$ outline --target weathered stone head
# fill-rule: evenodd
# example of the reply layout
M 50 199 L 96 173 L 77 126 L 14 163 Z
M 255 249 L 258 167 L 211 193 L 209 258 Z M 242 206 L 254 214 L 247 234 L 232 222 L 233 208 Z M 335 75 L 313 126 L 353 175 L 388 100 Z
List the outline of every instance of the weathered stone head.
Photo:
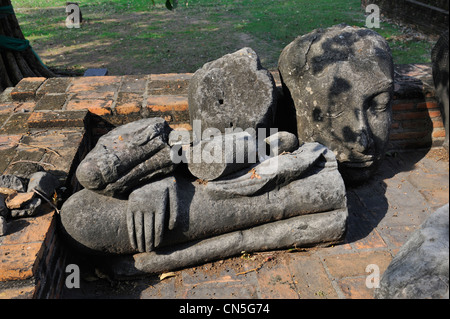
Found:
M 338 25 L 327 29 L 318 29 L 306 35 L 297 38 L 284 49 L 279 59 L 279 68 L 285 94 L 292 97 L 296 113 L 298 138 L 303 142 L 318 142 L 327 146 L 336 154 L 341 174 L 347 183 L 362 183 L 373 174 L 384 155 L 388 141 L 391 123 L 391 103 L 393 92 L 393 63 L 390 49 L 384 38 L 372 30 L 342 25 Z M 290 113 L 286 109 L 279 112 Z

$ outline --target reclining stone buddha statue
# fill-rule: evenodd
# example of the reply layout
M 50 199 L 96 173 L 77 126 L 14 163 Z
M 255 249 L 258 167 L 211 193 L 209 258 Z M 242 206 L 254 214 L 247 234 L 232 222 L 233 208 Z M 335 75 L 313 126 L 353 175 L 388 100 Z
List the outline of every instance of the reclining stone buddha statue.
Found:
M 338 170 L 334 154 L 318 143 L 308 143 L 262 162 L 249 163 L 249 167 L 212 181 L 199 180 L 188 172 L 181 162 L 176 168 L 169 156 L 163 160 L 160 155 L 170 153 L 170 147 L 167 143 L 171 129 L 163 119 L 154 118 L 137 121 L 120 127 L 101 137 L 96 146 L 80 165 L 77 173 L 83 183 L 87 184 L 83 175 L 96 176 L 111 174 L 105 167 L 109 164 L 115 165 L 113 159 L 123 163 L 127 161 L 126 156 L 137 153 L 136 149 L 147 148 L 150 163 L 154 154 L 155 163 L 146 174 L 153 177 L 149 182 L 136 188 L 121 198 L 109 196 L 86 188 L 72 195 L 64 204 L 61 210 L 62 227 L 70 243 L 82 251 L 99 255 L 110 254 L 133 255 L 134 265 L 140 271 L 152 273 L 169 270 L 238 254 L 244 251 L 257 251 L 335 243 L 341 240 L 345 231 L 347 215 L 345 186 Z M 118 165 L 115 174 L 125 176 L 129 173 L 119 171 L 124 167 Z M 133 166 L 129 171 L 138 171 Z
M 161 118 L 144 119 L 118 127 L 100 138 L 95 147 L 79 165 L 76 174 L 79 182 L 86 188 L 71 196 L 64 204 L 61 210 L 62 229 L 69 243 L 86 253 L 111 256 L 135 272 L 154 273 L 176 269 L 248 252 L 319 245 L 327 245 L 341 241 L 346 231 L 347 209 L 345 185 L 337 166 L 336 152 L 312 140 L 299 140 L 297 133 L 277 132 L 264 139 L 266 131 L 273 127 L 277 116 L 278 92 L 272 74 L 262 67 L 259 58 L 253 50 L 246 48 L 207 64 L 195 73 L 189 84 L 189 108 L 193 140 L 178 142 L 177 135 L 182 133 L 175 131 Z M 238 161 L 237 141 L 246 141 L 248 154 Z M 199 163 L 192 163 L 191 153 L 198 145 L 202 155 Z M 234 143 L 232 150 L 223 152 L 220 148 L 227 141 Z M 208 162 L 203 159 L 216 152 L 220 161 Z M 267 156 L 266 143 L 270 144 L 271 156 Z M 189 157 L 188 163 L 173 159 Z M 195 123 L 200 123 L 203 130 L 197 130 Z M 229 155 L 226 163 L 220 162 Z

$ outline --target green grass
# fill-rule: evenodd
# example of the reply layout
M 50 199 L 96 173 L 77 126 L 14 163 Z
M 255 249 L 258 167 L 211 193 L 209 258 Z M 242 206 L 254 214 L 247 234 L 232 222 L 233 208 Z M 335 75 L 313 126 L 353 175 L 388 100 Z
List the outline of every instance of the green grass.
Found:
M 360 7 L 360 0 L 179 0 L 179 7 L 172 12 L 165 8 L 163 0 L 155 0 L 156 6 L 149 0 L 78 0 L 85 21 L 80 29 L 66 29 L 65 24 L 65 0 L 12 0 L 22 29 L 26 37 L 48 65 L 62 69 L 77 66 L 90 67 L 101 66 L 108 67 L 111 74 L 128 74 L 174 72 L 193 72 L 207 62 L 246 46 L 250 46 L 260 55 L 263 65 L 271 70 L 276 68 L 279 55 L 284 47 L 298 36 L 309 32 L 316 28 L 327 27 L 340 23 L 359 26 L 365 26 L 365 17 Z M 393 25 L 383 22 L 381 28 L 376 30 L 387 39 L 392 49 L 395 63 L 430 63 L 430 53 L 433 42 L 403 39 L 401 30 Z

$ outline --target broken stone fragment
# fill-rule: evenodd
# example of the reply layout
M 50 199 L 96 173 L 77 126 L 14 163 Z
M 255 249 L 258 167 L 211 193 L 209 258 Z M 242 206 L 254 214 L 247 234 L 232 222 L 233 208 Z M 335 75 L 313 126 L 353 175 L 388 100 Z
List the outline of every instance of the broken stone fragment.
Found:
M 15 218 L 24 217 L 29 217 L 33 216 L 37 214 L 38 210 L 42 203 L 41 199 L 37 197 L 34 197 L 31 201 L 27 202 L 22 208 L 18 209 L 12 209 L 11 212 L 11 217 Z
M 417 231 L 413 233 L 406 243 L 402 246 L 384 273 L 381 279 L 379 288 L 375 290 L 375 297 L 379 299 L 449 299 L 449 205 L 447 204 L 439 209 L 428 218 Z
M 262 67 L 259 57 L 251 48 L 244 48 L 234 53 L 229 54 L 206 64 L 194 74 L 189 83 L 189 90 L 188 95 L 191 126 L 193 127 L 194 142 L 204 139 L 204 136 L 198 136 L 208 129 L 216 129 L 223 133 L 227 133 L 226 129 L 232 129 L 241 128 L 242 130 L 264 128 L 270 128 L 273 122 L 273 116 L 276 110 L 277 96 L 277 91 L 274 79 L 270 72 Z M 193 121 L 199 121 L 201 128 L 195 128 L 199 125 Z
M 53 195 L 56 189 L 60 183 L 57 177 L 50 173 L 46 172 L 36 172 L 30 176 L 30 179 L 28 185 L 27 192 L 33 192 L 33 190 L 37 190 L 40 194 L 44 195 L 49 200 Z
M 26 192 L 26 186 L 23 180 L 17 176 L 13 175 L 5 174 L 7 175 L 0 175 L 0 188 L 7 188 L 15 190 L 21 192 Z
M 86 188 L 104 195 L 120 197 L 125 197 L 134 188 L 144 184 L 152 179 L 172 172 L 176 165 L 172 161 L 170 155 L 170 148 L 168 144 L 168 137 L 171 130 L 166 121 L 160 118 L 150 118 L 140 120 L 118 127 L 101 137 L 94 148 L 79 165 L 76 172 L 77 180 Z
M 5 202 L 8 209 L 12 210 L 15 209 L 19 209 L 26 206 L 30 201 L 34 198 L 35 194 L 34 192 L 26 193 L 19 193 L 17 192 L 14 194 L 9 195 Z
M 268 137 L 264 140 L 269 146 L 271 150 L 271 154 L 276 156 L 284 153 L 288 153 L 293 152 L 299 148 L 299 141 L 297 137 L 293 134 L 285 131 L 281 131 Z
M 248 133 L 244 131 L 239 133 L 220 135 L 208 140 L 203 140 L 198 144 L 193 146 L 190 159 L 188 166 L 190 172 L 196 177 L 205 181 L 215 180 L 250 166 L 257 162 L 257 152 L 256 139 Z

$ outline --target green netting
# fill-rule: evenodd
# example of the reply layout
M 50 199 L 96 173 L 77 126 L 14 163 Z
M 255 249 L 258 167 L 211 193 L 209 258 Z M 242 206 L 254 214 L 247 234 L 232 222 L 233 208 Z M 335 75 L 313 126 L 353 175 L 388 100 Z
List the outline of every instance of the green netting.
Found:
M 0 7 L 0 14 L 14 14 L 14 11 L 12 6 L 10 5 L 11 6 L 6 6 Z
M 31 48 L 29 41 L 25 39 L 21 39 L 0 35 L 0 49 L 3 49 L 17 51 L 24 51 L 29 48 L 31 49 L 33 53 L 41 64 L 45 67 L 44 63 L 42 61 L 35 51 Z M 0 14 L 14 14 L 14 11 L 12 6 L 4 6 L 0 7 Z
M 29 41 L 25 39 L 20 39 L 11 37 L 3 36 L 5 35 L 0 35 L 0 48 L 12 50 L 17 51 L 23 51 L 29 48 L 30 48 L 30 46 Z

